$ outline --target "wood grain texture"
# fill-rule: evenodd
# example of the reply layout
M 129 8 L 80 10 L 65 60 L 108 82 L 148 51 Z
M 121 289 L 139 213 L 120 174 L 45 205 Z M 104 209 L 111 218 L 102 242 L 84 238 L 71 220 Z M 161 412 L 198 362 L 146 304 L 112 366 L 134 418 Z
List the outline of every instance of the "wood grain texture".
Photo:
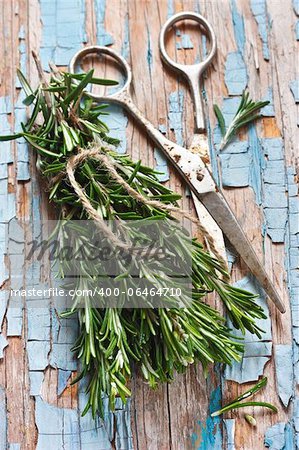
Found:
M 282 138 L 284 147 L 283 159 L 284 167 L 296 169 L 298 130 L 296 119 L 298 108 L 290 89 L 290 82 L 296 79 L 296 50 L 295 27 L 296 17 L 291 0 L 284 2 L 269 0 L 265 2 L 268 16 L 267 41 L 270 60 L 265 60 L 261 31 L 250 1 L 244 0 L 181 0 L 118 0 L 102 1 L 86 0 L 83 4 L 85 15 L 86 44 L 102 44 L 107 33 L 114 37 L 113 49 L 122 52 L 132 67 L 133 75 L 133 97 L 139 108 L 154 125 L 165 130 L 168 138 L 186 146 L 191 144 L 193 133 L 193 112 L 191 98 L 186 83 L 163 65 L 159 56 L 158 41 L 160 28 L 169 15 L 181 11 L 195 10 L 205 16 L 214 28 L 218 41 L 217 56 L 205 76 L 205 106 L 211 138 L 216 124 L 213 108 L 214 102 L 222 108 L 225 98 L 231 97 L 225 79 L 228 53 L 241 52 L 247 74 L 249 92 L 254 99 L 262 99 L 272 87 L 275 117 L 264 117 L 256 126 L 257 137 L 261 139 Z M 132 382 L 131 425 L 135 450 L 174 450 L 230 448 L 222 421 L 212 423 L 209 417 L 212 408 L 219 406 L 221 391 L 224 404 L 250 387 L 253 383 L 240 384 L 233 381 L 226 381 L 222 369 L 211 367 L 206 380 L 200 366 L 191 366 L 184 375 L 178 375 L 174 382 L 152 391 L 137 373 Z M 293 344 L 292 323 L 287 284 L 289 277 L 287 272 L 288 242 L 273 243 L 267 232 L 263 233 L 265 221 L 265 208 L 256 201 L 258 194 L 262 196 L 265 185 L 262 181 L 259 193 L 253 186 L 226 188 L 225 195 L 259 256 L 264 262 L 287 306 L 287 313 L 282 317 L 269 302 L 274 350 L 263 372 L 268 378 L 268 387 L 256 396 L 256 400 L 270 401 L 280 407 L 277 415 L 251 408 L 225 415 L 235 420 L 234 446 L 236 450 L 263 450 L 266 429 L 279 422 L 287 423 L 292 418 L 293 402 L 286 409 L 281 403 L 277 390 L 274 354 L 276 344 Z M 24 303 L 21 335 L 8 337 L 8 345 L 0 362 L 0 387 L 4 388 L 7 413 L 6 444 L 20 444 L 20 449 L 35 449 L 38 438 L 35 411 L 35 398 L 30 392 L 28 353 L 28 318 Z M 45 20 L 39 0 L 0 0 L 0 97 L 9 96 L 14 108 L 19 94 L 15 86 L 15 71 L 20 63 L 19 40 L 20 29 L 24 29 L 27 73 L 33 84 L 37 81 L 37 74 L 30 54 L 31 50 L 39 51 L 43 44 Z M 8 163 L 7 192 L 15 195 L 16 214 L 18 218 L 31 218 L 35 199 L 39 211 L 44 218 L 53 216 L 53 212 L 47 207 L 47 193 L 42 192 L 35 172 L 34 158 L 31 158 L 31 182 L 16 181 L 16 164 Z M 57 396 L 58 370 L 49 364 L 45 371 L 40 394 L 44 402 L 62 411 L 77 411 L 79 416 L 82 409 L 76 388 L 67 387 L 61 395 Z M 126 116 L 119 115 L 121 127 L 125 127 L 126 148 L 135 160 L 141 159 L 144 164 L 156 166 L 154 146 L 130 118 L 126 127 Z M 199 47 L 198 30 L 190 24 L 181 24 L 180 35 L 169 36 L 167 48 L 170 54 L 181 62 L 191 63 L 198 57 Z M 105 449 L 130 449 L 122 428 L 117 428 L 117 415 L 105 418 L 112 432 Z M 79 420 L 79 435 L 73 436 L 73 446 L 66 444 L 65 449 L 102 449 L 104 444 L 85 439 L 90 424 Z M 181 206 L 195 215 L 194 205 L 179 177 L 170 166 L 168 186 L 183 195 Z M 243 261 L 235 261 L 232 270 L 233 282 L 247 275 L 247 269 Z M 254 430 L 244 419 L 244 412 L 253 413 L 259 423 Z M 194 48 L 178 49 L 178 43 L 184 47 L 181 35 L 188 36 Z M 239 16 L 243 20 L 245 36 L 235 23 Z M 49 280 L 48 268 L 41 268 L 41 278 Z M 7 336 L 7 316 L 2 325 L 2 335 Z M 245 129 L 238 137 L 243 141 L 250 139 Z M 17 161 L 17 147 L 12 143 L 13 161 Z M 7 116 L 13 128 L 15 120 L 13 112 Z M 218 300 L 212 296 L 208 301 L 220 308 Z M 114 74 L 113 69 L 107 65 L 103 74 Z M 50 436 L 48 447 L 42 450 L 59 450 L 52 445 Z M 55 0 L 54 5 L 63 6 L 65 0 Z M 10 284 L 7 280 L 1 288 L 9 289 Z M 74 5 L 68 10 L 71 18 Z M 67 66 L 67 57 L 62 66 Z M 63 432 L 57 428 L 57 435 Z

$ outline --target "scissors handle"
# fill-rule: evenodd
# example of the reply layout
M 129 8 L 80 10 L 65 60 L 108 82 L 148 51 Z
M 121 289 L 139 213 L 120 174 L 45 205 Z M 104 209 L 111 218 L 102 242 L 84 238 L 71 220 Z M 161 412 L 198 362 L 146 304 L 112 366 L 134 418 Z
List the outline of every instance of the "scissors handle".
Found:
M 112 94 L 104 96 L 88 93 L 90 97 L 97 101 L 102 102 L 108 101 L 123 106 L 132 116 L 146 131 L 148 135 L 159 148 L 163 151 L 165 155 L 175 167 L 187 183 L 191 191 L 204 205 L 218 224 L 222 226 L 224 232 L 229 238 L 234 245 L 266 291 L 271 297 L 275 304 L 281 312 L 284 312 L 284 307 L 272 284 L 255 254 L 254 250 L 245 235 L 230 208 L 221 193 L 216 187 L 216 184 L 207 166 L 206 166 L 198 153 L 194 153 L 170 141 L 146 119 L 134 103 L 130 95 L 129 89 L 132 77 L 130 68 L 127 62 L 118 54 L 112 50 L 105 47 L 94 46 L 82 48 L 72 59 L 69 68 L 71 73 L 75 73 L 76 66 L 84 56 L 94 53 L 99 54 L 106 54 L 118 61 L 122 68 L 126 78 L 124 86 Z M 234 232 L 235 227 L 237 231 Z
M 203 73 L 212 60 L 215 55 L 217 47 L 216 42 L 216 37 L 212 27 L 206 19 L 199 14 L 192 12 L 181 12 L 170 17 L 166 22 L 161 29 L 159 40 L 159 45 L 162 58 L 167 65 L 183 74 L 187 79 L 189 84 L 194 105 L 195 131 L 197 133 L 203 133 L 206 129 L 203 109 L 203 105 L 201 89 L 201 78 Z M 166 51 L 165 42 L 166 33 L 176 22 L 188 19 L 193 20 L 202 25 L 206 31 L 211 44 L 211 50 L 205 59 L 199 63 L 188 65 L 178 63 L 171 59 Z
M 107 102 L 117 104 L 125 108 L 137 122 L 140 125 L 144 128 L 148 135 L 159 148 L 163 151 L 165 155 L 176 168 L 192 190 L 198 193 L 204 193 L 216 190 L 215 183 L 200 156 L 191 152 L 167 139 L 141 112 L 134 103 L 130 94 L 130 84 L 132 80 L 132 75 L 130 67 L 124 58 L 112 49 L 106 47 L 96 46 L 89 46 L 82 49 L 76 53 L 70 62 L 69 69 L 71 73 L 75 73 L 77 67 L 80 62 L 85 56 L 93 54 L 101 55 L 105 54 L 116 60 L 120 65 L 125 76 L 125 85 L 113 93 L 105 95 L 99 95 L 92 93 L 88 93 L 88 96 L 99 102 Z
M 132 72 L 130 67 L 126 60 L 119 54 L 115 51 L 108 47 L 102 46 L 92 45 L 94 46 L 87 46 L 79 50 L 72 58 L 69 64 L 69 72 L 75 74 L 76 70 L 83 58 L 89 55 L 96 55 L 100 56 L 103 55 L 107 55 L 118 62 L 123 72 L 125 79 L 124 85 L 115 92 L 104 96 L 91 93 L 87 94 L 96 101 L 101 101 L 110 100 L 123 92 L 128 92 L 132 79 Z

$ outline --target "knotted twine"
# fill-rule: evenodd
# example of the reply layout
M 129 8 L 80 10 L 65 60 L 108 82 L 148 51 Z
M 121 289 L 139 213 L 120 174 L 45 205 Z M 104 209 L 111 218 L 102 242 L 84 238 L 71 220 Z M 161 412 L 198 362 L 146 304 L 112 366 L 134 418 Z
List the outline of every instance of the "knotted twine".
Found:
M 200 218 L 196 218 L 186 211 L 172 205 L 167 205 L 159 201 L 148 198 L 138 192 L 128 183 L 124 179 L 116 170 L 112 159 L 107 152 L 112 148 L 101 143 L 85 149 L 80 148 L 77 154 L 71 156 L 68 160 L 66 166 L 66 173 L 70 183 L 82 204 L 89 217 L 95 221 L 98 227 L 105 235 L 115 247 L 122 248 L 126 250 L 131 249 L 130 245 L 118 239 L 118 238 L 106 224 L 105 221 L 93 206 L 84 192 L 84 190 L 77 181 L 75 177 L 75 171 L 78 166 L 88 159 L 94 159 L 100 162 L 107 170 L 109 174 L 119 185 L 123 187 L 129 195 L 139 202 L 145 204 L 169 213 L 174 213 L 186 218 L 196 225 L 207 241 L 210 250 L 220 262 L 225 270 L 227 270 L 227 266 L 226 262 L 216 248 L 213 237 L 206 228 L 200 221 Z M 51 184 L 66 177 L 64 172 L 53 179 Z

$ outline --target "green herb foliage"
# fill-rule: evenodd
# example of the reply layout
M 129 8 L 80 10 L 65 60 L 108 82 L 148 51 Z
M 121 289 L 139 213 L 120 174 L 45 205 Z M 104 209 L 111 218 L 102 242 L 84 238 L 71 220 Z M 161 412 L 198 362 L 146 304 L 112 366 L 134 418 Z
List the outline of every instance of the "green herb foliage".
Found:
M 214 111 L 217 118 L 220 129 L 222 136 L 222 140 L 220 146 L 220 150 L 223 150 L 226 145 L 231 141 L 239 129 L 244 126 L 254 121 L 260 117 L 259 110 L 270 103 L 269 101 L 259 101 L 255 102 L 249 98 L 249 93 L 244 91 L 242 95 L 241 101 L 237 111 L 229 126 L 226 126 L 225 120 L 223 115 L 220 109 L 217 105 L 214 105 Z
M 230 363 L 234 360 L 239 361 L 243 345 L 226 325 L 226 319 L 215 309 L 205 304 L 205 296 L 211 292 L 217 293 L 225 305 L 232 324 L 243 332 L 247 330 L 259 336 L 261 331 L 255 320 L 266 317 L 252 294 L 232 286 L 222 279 L 222 275 L 227 275 L 220 263 L 203 249 L 202 245 L 194 239 L 191 251 L 192 263 L 192 307 L 146 308 L 118 308 L 107 308 L 95 307 L 88 296 L 73 299 L 73 307 L 63 315 L 78 314 L 80 332 L 73 349 L 80 361 L 81 372 L 77 380 L 87 377 L 87 390 L 89 397 L 84 413 L 91 409 L 94 416 L 103 414 L 102 394 L 108 395 L 111 409 L 114 409 L 116 395 L 125 402 L 130 393 L 128 386 L 134 366 L 140 371 L 145 381 L 154 389 L 160 382 L 167 382 L 173 379 L 175 372 L 184 372 L 189 364 L 200 361 L 206 371 L 209 363 Z M 89 216 L 65 175 L 67 161 L 82 148 L 98 145 L 100 151 L 106 154 L 119 175 L 146 199 L 155 199 L 164 204 L 175 205 L 179 196 L 160 183 L 154 170 L 117 153 L 111 145 L 117 145 L 119 141 L 108 135 L 108 129 L 102 118 L 105 114 L 105 105 L 96 104 L 84 91 L 89 83 L 112 85 L 114 81 L 95 79 L 92 71 L 77 76 L 52 69 L 49 82 L 42 81 L 36 89 L 32 89 L 20 71 L 18 75 L 27 96 L 23 103 L 30 106 L 31 114 L 26 124 L 22 124 L 23 132 L 12 136 L 2 136 L 0 140 L 16 139 L 22 136 L 38 154 L 38 167 L 49 184 L 49 200 L 57 205 L 61 220 L 56 231 L 67 243 L 68 235 L 63 233 L 65 223 L 77 219 L 88 220 Z M 139 201 L 129 195 L 121 184 L 111 177 L 108 169 L 94 158 L 89 158 L 76 168 L 75 175 L 89 201 L 103 218 L 111 220 L 118 219 L 122 224 L 124 220 L 174 220 L 168 212 Z M 153 281 L 153 286 L 172 281 L 163 277 L 163 268 L 157 261 L 155 266 L 149 265 L 142 268 L 144 277 Z M 74 287 L 92 288 L 96 285 L 87 265 L 79 268 L 88 276 L 78 275 Z M 177 254 L 184 254 L 186 243 L 183 233 L 177 233 L 174 242 Z M 168 243 L 168 237 L 161 227 L 160 235 L 163 244 Z M 61 261 L 60 275 L 63 279 L 67 269 Z M 84 241 L 84 230 L 80 230 L 80 236 Z M 91 249 L 92 241 L 85 245 Z M 84 308 L 78 306 L 83 299 Z
M 267 385 L 267 377 L 263 377 L 258 383 L 248 390 L 239 396 L 219 410 L 211 414 L 212 417 L 218 416 L 226 412 L 244 407 L 251 406 L 258 406 L 267 408 L 271 410 L 277 414 L 277 408 L 273 405 L 269 403 L 265 402 L 251 402 L 253 401 L 245 402 L 241 402 L 244 400 L 252 396 L 256 393 L 261 389 Z M 249 416 L 249 421 L 254 424 L 254 419 Z

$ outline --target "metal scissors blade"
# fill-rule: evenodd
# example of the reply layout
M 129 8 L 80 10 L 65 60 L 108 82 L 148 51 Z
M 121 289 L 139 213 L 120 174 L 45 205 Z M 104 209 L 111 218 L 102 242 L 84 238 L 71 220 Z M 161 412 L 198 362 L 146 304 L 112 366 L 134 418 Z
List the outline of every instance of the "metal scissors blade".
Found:
M 203 73 L 211 62 L 216 53 L 217 48 L 216 37 L 212 27 L 206 19 L 199 14 L 192 12 L 181 12 L 174 15 L 167 20 L 161 29 L 159 40 L 160 53 L 164 62 L 171 68 L 183 74 L 188 81 L 194 105 L 195 130 L 191 148 L 192 152 L 196 151 L 201 157 L 212 177 L 210 163 L 211 159 L 209 149 L 206 132 L 205 121 L 202 98 L 201 86 Z M 257 278 L 269 296 L 280 311 L 285 312 L 284 306 L 265 270 L 258 258 L 240 225 L 222 193 L 217 189 L 205 192 L 193 189 L 193 196 L 196 196 L 202 203 L 242 258 L 250 270 Z M 176 22 L 190 19 L 197 22 L 205 29 L 210 41 L 210 51 L 202 62 L 191 65 L 180 64 L 170 58 L 166 50 L 165 44 L 165 40 L 167 32 Z
M 240 225 L 224 197 L 220 191 L 216 192 L 209 192 L 200 196 L 201 201 L 209 212 L 216 220 L 225 235 L 238 253 L 242 258 L 253 275 L 257 278 L 261 285 L 277 307 L 281 313 L 285 313 L 285 308 L 273 284 L 269 278 L 264 268 L 260 262 L 253 248 Z
M 124 58 L 112 49 L 106 47 L 94 46 L 90 46 L 82 49 L 75 54 L 70 63 L 69 67 L 70 73 L 76 73 L 76 68 L 83 57 L 90 54 L 107 55 L 116 60 L 121 67 L 126 79 L 124 85 L 117 91 L 110 95 L 98 95 L 88 92 L 87 94 L 96 101 L 119 104 L 127 110 L 139 125 L 143 127 L 150 138 L 159 147 L 181 175 L 197 198 L 203 203 L 208 211 L 210 210 L 215 222 L 222 226 L 223 231 L 228 233 L 228 238 L 234 240 L 240 251 L 240 256 L 246 261 L 248 254 L 251 256 L 250 264 L 257 278 L 269 296 L 277 307 L 281 312 L 285 311 L 282 303 L 275 292 L 274 288 L 262 265 L 257 258 L 253 249 L 243 232 L 228 204 L 223 202 L 215 182 L 208 168 L 199 155 L 170 141 L 157 129 L 153 125 L 140 111 L 134 103 L 130 93 L 130 85 L 132 78 L 131 70 L 128 64 Z M 219 197 L 218 201 L 222 209 L 223 213 L 219 224 L 217 207 L 209 205 L 207 194 L 211 194 L 211 198 L 215 198 L 215 206 L 217 203 L 217 194 Z M 234 239 L 232 224 L 238 224 L 239 234 L 238 242 Z M 226 214 L 227 219 L 234 217 L 234 220 L 229 220 L 224 225 L 222 221 Z M 244 254 L 244 250 L 248 247 L 250 248 Z

